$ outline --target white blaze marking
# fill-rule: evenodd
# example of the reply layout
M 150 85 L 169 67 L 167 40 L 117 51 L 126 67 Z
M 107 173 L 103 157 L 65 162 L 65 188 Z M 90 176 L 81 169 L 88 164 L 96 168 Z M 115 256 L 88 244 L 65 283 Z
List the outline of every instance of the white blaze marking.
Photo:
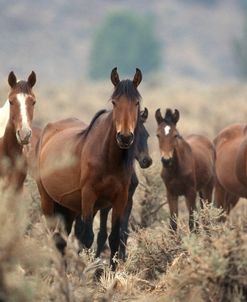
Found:
M 165 135 L 168 135 L 171 129 L 171 127 L 167 125 L 167 126 L 164 127 Z
M 28 121 L 27 112 L 26 103 L 26 99 L 28 95 L 23 93 L 19 93 L 18 95 L 17 93 L 17 100 L 19 101 L 20 107 L 20 111 L 22 122 L 22 128 L 30 128 Z

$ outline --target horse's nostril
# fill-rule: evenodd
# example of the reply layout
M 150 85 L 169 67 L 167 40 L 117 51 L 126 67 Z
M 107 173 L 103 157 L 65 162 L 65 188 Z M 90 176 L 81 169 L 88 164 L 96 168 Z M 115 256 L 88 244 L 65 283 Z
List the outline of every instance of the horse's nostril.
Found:
M 152 163 L 152 159 L 150 157 L 147 157 L 143 158 L 143 159 L 141 163 L 141 167 L 146 168 L 148 168 Z
M 122 144 L 127 146 L 129 145 L 133 142 L 134 138 L 134 134 L 133 133 L 129 133 L 128 135 L 121 134 L 119 131 L 117 134 L 117 140 Z
M 32 134 L 32 131 L 30 129 L 29 132 L 27 134 L 27 138 L 30 138 Z

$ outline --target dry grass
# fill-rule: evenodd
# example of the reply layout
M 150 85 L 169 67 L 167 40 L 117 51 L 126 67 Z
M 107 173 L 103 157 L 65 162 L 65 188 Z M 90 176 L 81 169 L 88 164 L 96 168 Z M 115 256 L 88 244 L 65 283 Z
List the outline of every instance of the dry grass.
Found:
M 127 248 L 128 258 L 126 263 L 120 263 L 115 275 L 109 270 L 107 253 L 102 259 L 94 259 L 94 250 L 78 254 L 78 246 L 73 234 L 68 239 L 68 246 L 64 259 L 59 255 L 54 246 L 52 238 L 54 232 L 59 229 L 65 237 L 61 223 L 56 221 L 47 222 L 41 214 L 39 196 L 35 185 L 31 179 L 27 181 L 23 198 L 10 193 L 1 194 L 0 213 L 0 301 L 151 301 L 218 301 L 246 301 L 247 297 L 247 215 L 246 204 L 241 202 L 225 225 L 217 222 L 220 213 L 210 205 L 198 212 L 199 230 L 197 234 L 190 234 L 188 230 L 188 214 L 182 201 L 180 205 L 180 215 L 177 234 L 171 234 L 167 228 L 168 209 L 165 194 L 165 188 L 160 178 L 160 164 L 155 131 L 154 112 L 156 108 L 177 107 L 181 112 L 181 121 L 178 125 L 182 134 L 205 133 L 212 139 L 222 127 L 233 122 L 244 122 L 246 114 L 245 98 L 247 97 L 247 87 L 235 84 L 221 87 L 210 87 L 187 82 L 173 83 L 166 83 L 162 86 L 157 86 L 155 79 L 139 88 L 143 96 L 143 104 L 149 108 L 150 114 L 147 126 L 151 136 L 150 142 L 154 165 L 149 169 L 142 171 L 137 167 L 140 184 L 136 193 L 131 222 L 132 230 Z M 88 122 L 94 113 L 105 106 L 111 90 L 111 85 L 103 83 L 96 86 L 84 82 L 80 91 L 75 90 L 75 85 L 64 86 L 62 91 L 56 87 L 38 91 L 38 98 L 36 115 L 38 123 L 44 124 L 48 121 L 70 116 L 76 116 Z M 95 279 L 95 275 L 98 270 L 104 271 L 99 279 Z M 72 107 L 68 100 L 76 100 Z

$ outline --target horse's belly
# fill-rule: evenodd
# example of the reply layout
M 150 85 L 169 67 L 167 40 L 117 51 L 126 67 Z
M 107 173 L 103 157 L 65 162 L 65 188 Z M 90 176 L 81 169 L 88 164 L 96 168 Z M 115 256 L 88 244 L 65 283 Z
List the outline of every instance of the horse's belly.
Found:
M 65 207 L 68 208 L 73 211 L 79 214 L 80 212 L 81 214 L 81 191 L 79 190 L 72 192 L 63 196 L 62 197 L 59 203 Z
M 49 143 L 42 148 L 39 159 L 39 173 L 42 184 L 49 195 L 56 201 L 60 203 L 65 196 L 73 194 L 79 190 L 80 184 L 80 163 L 78 157 L 73 149 L 71 149 L 68 143 L 58 144 L 55 139 L 51 142 L 53 143 Z

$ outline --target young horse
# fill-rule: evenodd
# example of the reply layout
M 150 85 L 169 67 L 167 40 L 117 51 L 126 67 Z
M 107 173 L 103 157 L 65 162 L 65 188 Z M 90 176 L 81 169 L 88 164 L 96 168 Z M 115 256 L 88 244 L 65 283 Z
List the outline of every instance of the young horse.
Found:
M 246 168 L 247 156 L 247 127 L 243 124 L 234 124 L 223 129 L 217 136 L 214 141 L 216 149 L 216 175 L 215 196 L 215 200 L 217 207 L 222 207 L 228 215 L 231 209 L 236 205 L 240 197 L 247 198 L 247 172 Z
M 178 197 L 184 195 L 186 199 L 186 203 L 189 213 L 189 226 L 192 231 L 194 227 L 194 220 L 193 213 L 196 209 L 196 192 L 199 191 L 201 196 L 209 202 L 211 202 L 213 186 L 214 184 L 214 168 L 215 152 L 213 144 L 206 137 L 199 135 L 190 135 L 184 140 L 180 135 L 176 127 L 179 117 L 179 111 L 175 109 L 174 114 L 170 108 L 166 110 L 165 118 L 163 118 L 159 108 L 155 114 L 156 120 L 158 125 L 157 134 L 163 167 L 161 175 L 167 190 L 167 197 L 170 210 L 170 226 L 175 231 L 177 227 L 176 218 L 178 215 Z
M 23 149 L 25 145 L 29 144 L 32 134 L 31 125 L 33 117 L 34 104 L 36 102 L 34 93 L 31 91 L 36 82 L 36 76 L 34 72 L 30 74 L 27 81 L 17 81 L 15 74 L 11 71 L 8 78 L 8 82 L 11 88 L 8 97 L 8 103 L 5 103 L 4 108 L 5 116 L 1 116 L 2 120 L 2 123 L 6 122 L 4 133 L 0 140 L 0 176 L 3 177 L 6 182 L 4 184 L 5 188 L 11 186 L 14 191 L 22 188 L 26 175 L 26 171 L 27 167 L 25 157 L 23 153 Z
M 152 160 L 149 153 L 147 142 L 149 135 L 144 125 L 146 121 L 148 116 L 148 111 L 146 107 L 143 112 L 141 112 L 139 124 L 139 134 L 137 138 L 136 144 L 136 148 L 135 157 L 139 164 L 142 169 L 146 169 L 152 164 Z M 135 170 L 133 172 L 130 185 L 128 195 L 128 200 L 123 219 L 121 224 L 120 231 L 120 236 L 119 259 L 125 260 L 127 240 L 128 238 L 128 225 L 130 214 L 132 209 L 133 201 L 133 196 L 137 187 L 139 183 Z M 99 257 L 104 247 L 107 237 L 107 220 L 110 209 L 111 211 L 111 206 L 100 210 L 100 229 L 97 238 L 97 248 L 96 257 Z
M 93 217 L 95 212 L 100 209 L 111 205 L 113 210 L 112 217 L 112 229 L 109 239 L 111 251 L 111 266 L 115 269 L 113 258 L 119 247 L 120 239 L 119 232 L 128 198 L 128 190 L 133 170 L 134 154 L 140 114 L 140 95 L 137 88 L 142 78 L 141 71 L 137 69 L 133 81 L 129 80 L 120 81 L 116 67 L 111 72 L 111 80 L 115 87 L 112 97 L 113 108 L 110 112 L 101 111 L 95 116 L 86 130 L 82 130 L 75 127 L 70 127 L 57 132 L 53 124 L 47 125 L 42 134 L 39 145 L 38 164 L 38 186 L 41 196 L 41 203 L 43 211 L 46 215 L 54 215 L 54 204 L 57 203 L 70 210 L 81 215 L 83 226 L 81 241 L 86 248 L 90 247 L 93 241 Z M 63 158 L 73 159 L 66 165 L 58 166 Z M 49 172 L 46 171 L 49 166 Z

